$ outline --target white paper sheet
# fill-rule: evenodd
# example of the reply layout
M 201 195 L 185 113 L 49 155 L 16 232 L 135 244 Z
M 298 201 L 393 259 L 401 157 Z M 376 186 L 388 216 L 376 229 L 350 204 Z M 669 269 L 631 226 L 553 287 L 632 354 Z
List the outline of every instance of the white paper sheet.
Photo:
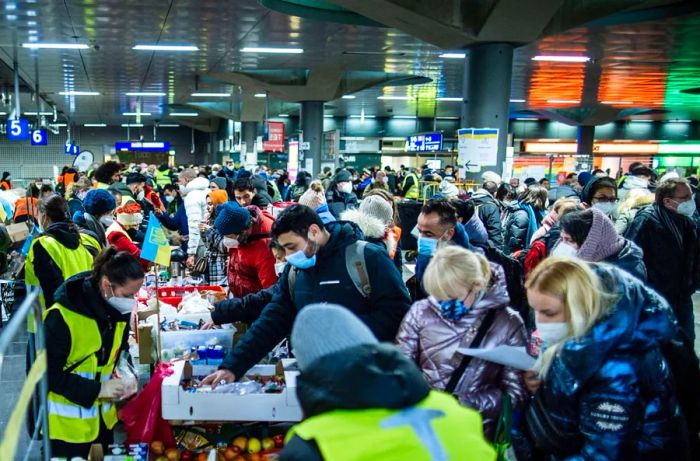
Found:
M 458 352 L 464 355 L 474 356 L 473 357 L 522 370 L 531 370 L 537 360 L 526 353 L 525 347 L 519 347 L 504 345 L 500 345 L 490 349 L 481 349 L 459 348 Z

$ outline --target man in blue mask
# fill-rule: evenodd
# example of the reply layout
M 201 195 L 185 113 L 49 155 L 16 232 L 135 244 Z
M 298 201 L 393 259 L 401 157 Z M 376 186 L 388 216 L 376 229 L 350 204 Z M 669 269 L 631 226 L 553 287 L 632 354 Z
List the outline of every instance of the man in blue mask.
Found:
M 210 384 L 214 387 L 223 382 L 230 382 L 240 377 L 263 358 L 284 338 L 289 335 L 298 311 L 305 306 L 315 303 L 330 303 L 343 305 L 364 322 L 380 341 L 394 341 L 401 321 L 411 305 L 411 300 L 401 275 L 383 247 L 363 242 L 364 236 L 356 224 L 343 221 L 331 222 L 325 225 L 314 210 L 303 205 L 293 205 L 282 212 L 274 223 L 271 233 L 274 241 L 285 250 L 288 266 L 283 272 L 277 285 L 279 289 L 243 338 L 227 356 L 218 371 L 206 377 L 202 384 Z M 354 276 L 349 270 L 364 273 L 368 290 L 359 293 Z M 322 335 L 325 331 L 319 330 L 317 334 Z
M 464 227 L 457 219 L 457 212 L 454 206 L 445 199 L 435 199 L 427 202 L 422 209 L 417 221 L 417 228 L 419 233 L 418 242 L 418 255 L 416 261 L 416 279 L 418 283 L 419 291 L 416 298 L 421 299 L 427 297 L 422 289 L 422 279 L 426 268 L 438 246 L 450 243 L 458 245 L 468 249 L 472 249 L 469 239 Z

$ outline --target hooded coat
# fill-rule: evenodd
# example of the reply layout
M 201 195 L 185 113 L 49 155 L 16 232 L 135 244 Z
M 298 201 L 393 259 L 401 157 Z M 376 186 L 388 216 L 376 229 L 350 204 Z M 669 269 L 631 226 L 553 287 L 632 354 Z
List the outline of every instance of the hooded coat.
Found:
M 472 346 L 476 348 L 493 348 L 500 345 L 523 347 L 528 343 L 523 322 L 518 313 L 508 307 L 510 302 L 503 269 L 498 265 L 491 263 L 492 279 L 484 297 L 474 305 L 465 316 L 456 321 L 445 319 L 440 312 L 439 302 L 432 297 L 416 302 L 403 320 L 396 339 L 399 349 L 407 356 L 417 363 L 432 388 L 444 390 L 464 356 L 456 352 L 458 348 L 470 346 L 488 310 L 496 310 L 496 315 L 481 344 Z M 527 395 L 521 372 L 516 369 L 474 358 L 470 362 L 454 391 L 460 402 L 480 412 L 482 416 L 486 437 L 493 438 L 500 411 L 502 392 L 508 392 L 516 409 L 525 403 Z
M 612 266 L 593 264 L 592 268 L 602 280 L 605 290 L 618 296 L 610 313 L 595 324 L 582 337 L 567 340 L 556 353 L 545 378 L 535 397 L 540 402 L 552 421 L 562 433 L 577 434 L 582 439 L 582 443 L 573 443 L 569 440 L 557 441 L 568 453 L 559 453 L 559 459 L 672 460 L 687 459 L 687 445 L 685 425 L 674 394 L 669 368 L 660 350 L 660 343 L 668 342 L 678 337 L 679 331 L 670 307 L 658 294 L 630 275 Z
M 203 221 L 206 214 L 206 199 L 209 188 L 210 181 L 206 178 L 202 177 L 197 177 L 190 181 L 185 188 L 186 194 L 184 198 L 184 205 L 188 226 L 188 235 L 187 254 L 191 256 L 195 255 L 201 242 L 199 223 Z
M 639 210 L 624 236 L 634 242 L 641 248 L 648 275 L 649 285 L 663 295 L 672 307 L 682 327 L 690 339 L 694 337 L 693 313 L 691 296 L 700 284 L 700 249 L 696 227 L 691 219 L 668 210 L 662 206 L 655 204 Z
M 397 253 L 398 242 L 394 233 L 388 231 L 383 222 L 379 219 L 361 212 L 360 209 L 351 209 L 342 213 L 340 220 L 354 222 L 364 234 L 364 240 L 384 247 L 389 255 L 394 255 L 394 261 L 400 272 L 402 269 L 402 263 L 401 259 L 396 257 Z
M 324 226 L 330 235 L 326 244 L 317 251 L 315 265 L 308 269 L 297 269 L 293 286 L 293 294 L 290 294 L 289 279 L 290 267 L 285 268 L 272 299 L 244 337 L 226 357 L 221 367 L 229 370 L 240 377 L 275 347 L 282 339 L 290 334 L 297 312 L 306 305 L 325 302 L 343 305 L 358 316 L 372 331 L 380 341 L 393 341 L 401 321 L 410 306 L 410 298 L 401 275 L 388 257 L 385 250 L 377 245 L 369 244 L 365 247 L 365 263 L 371 286 L 371 294 L 367 299 L 359 293 L 348 273 L 345 260 L 345 248 L 363 238 L 363 234 L 355 224 L 347 222 L 333 222 Z
M 331 213 L 336 219 L 340 219 L 340 215 L 345 211 L 349 209 L 353 209 L 358 207 L 358 200 L 355 193 L 344 193 L 337 190 L 337 187 L 334 186 L 326 192 L 326 199 Z
M 533 208 L 533 211 L 536 219 L 536 223 L 531 223 L 530 215 L 526 209 L 527 205 L 516 203 L 507 207 L 507 216 L 504 225 L 504 244 L 503 249 L 504 253 L 511 255 L 517 251 L 527 248 L 530 244 L 530 240 L 538 228 L 541 224 L 539 217 L 541 213 Z M 533 229 L 531 233 L 529 229 Z
M 273 285 L 279 280 L 275 270 L 275 258 L 269 247 L 271 230 L 274 219 L 268 212 L 251 205 L 247 208 L 251 216 L 250 232 L 245 243 L 241 243 L 238 247 L 229 249 L 228 278 L 230 292 L 236 297 L 242 297 Z
M 489 192 L 484 189 L 478 189 L 472 196 L 471 200 L 473 201 L 479 217 L 486 229 L 488 235 L 488 239 L 491 245 L 496 247 L 501 248 L 503 244 L 503 240 L 501 220 L 501 209 L 497 201 Z
M 64 281 L 62 270 L 51 257 L 42 244 L 42 238 L 39 236 L 33 244 L 33 259 L 28 259 L 25 263 L 25 271 L 32 271 L 38 280 L 44 296 L 45 306 L 51 306 L 54 302 L 54 294 Z M 49 225 L 45 230 L 43 235 L 47 235 L 52 237 L 62 245 L 70 250 L 75 250 L 82 244 L 79 231 L 74 224 L 67 222 L 60 222 Z M 90 267 L 85 267 L 81 270 L 90 270 Z
M 128 350 L 129 320 L 130 314 L 122 315 L 105 300 L 90 273 L 86 272 L 70 278 L 55 292 L 55 301 L 68 309 L 95 320 L 98 324 L 103 347 L 97 352 L 98 366 L 106 364 L 114 339 L 115 325 L 119 320 L 127 323 L 121 342 L 123 350 Z M 71 340 L 70 331 L 59 311 L 50 311 L 44 322 L 45 327 L 47 360 L 47 373 L 50 390 L 86 408 L 91 407 L 97 399 L 101 387 L 99 381 L 84 378 L 75 373 L 66 373 L 64 368 L 71 349 Z
M 336 410 L 358 410 L 379 408 L 399 410 L 417 405 L 428 396 L 430 389 L 417 368 L 393 346 L 386 344 L 357 346 L 324 356 L 312 363 L 297 378 L 297 395 L 306 419 Z M 306 441 L 295 434 L 286 444 L 280 456 L 280 461 L 320 461 L 325 460 L 313 440 Z M 465 459 L 489 460 L 491 453 L 478 427 L 461 427 L 464 435 Z

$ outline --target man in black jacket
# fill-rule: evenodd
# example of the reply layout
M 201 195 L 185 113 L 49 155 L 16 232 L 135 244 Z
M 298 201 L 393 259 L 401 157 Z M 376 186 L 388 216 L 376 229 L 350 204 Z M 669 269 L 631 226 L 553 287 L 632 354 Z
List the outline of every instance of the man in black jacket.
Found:
M 347 268 L 347 248 L 363 238 L 362 233 L 355 224 L 347 222 L 332 222 L 325 226 L 314 210 L 302 205 L 295 205 L 286 209 L 278 218 L 272 228 L 272 236 L 286 251 L 288 264 L 295 267 L 290 281 L 291 266 L 286 268 L 277 284 L 278 290 L 245 336 L 227 356 L 218 371 L 206 377 L 202 384 L 210 384 L 214 387 L 222 382 L 230 382 L 241 377 L 289 334 L 298 311 L 308 304 L 323 302 L 342 304 L 360 318 L 381 341 L 393 341 L 401 321 L 411 304 L 410 297 L 400 274 L 384 249 L 374 244 L 366 244 L 363 257 L 370 290 L 367 296 L 359 292 Z
M 472 196 L 472 200 L 478 212 L 478 216 L 486 228 L 488 236 L 489 243 L 496 248 L 501 248 L 503 244 L 503 239 L 501 221 L 501 209 L 495 197 L 498 186 L 494 181 L 487 181 L 483 183 L 482 188 L 476 191 Z
M 700 268 L 700 257 L 697 231 L 691 217 L 695 209 L 695 204 L 690 187 L 684 178 L 667 179 L 656 187 L 656 203 L 640 210 L 626 232 L 625 237 L 634 242 L 642 248 L 650 285 L 665 297 L 672 307 L 681 328 L 692 342 L 695 337 L 695 331 L 692 296 L 695 290 L 700 286 L 698 272 Z

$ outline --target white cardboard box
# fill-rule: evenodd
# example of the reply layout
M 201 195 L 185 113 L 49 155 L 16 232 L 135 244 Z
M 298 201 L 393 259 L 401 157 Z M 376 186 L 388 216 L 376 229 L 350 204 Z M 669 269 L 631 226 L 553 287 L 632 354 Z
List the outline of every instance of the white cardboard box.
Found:
M 190 365 L 185 366 L 186 362 L 174 362 L 174 374 L 165 378 L 162 385 L 162 408 L 163 418 L 167 420 L 196 421 L 258 421 L 281 422 L 296 422 L 302 420 L 302 411 L 296 396 L 296 371 L 284 371 L 287 385 L 281 394 L 251 394 L 242 396 L 233 394 L 211 393 L 193 393 L 184 391 L 180 383 L 192 369 Z M 276 371 L 274 365 L 258 365 L 245 374 L 275 375 Z M 291 367 L 297 361 L 293 359 L 285 359 L 281 362 L 283 367 Z

